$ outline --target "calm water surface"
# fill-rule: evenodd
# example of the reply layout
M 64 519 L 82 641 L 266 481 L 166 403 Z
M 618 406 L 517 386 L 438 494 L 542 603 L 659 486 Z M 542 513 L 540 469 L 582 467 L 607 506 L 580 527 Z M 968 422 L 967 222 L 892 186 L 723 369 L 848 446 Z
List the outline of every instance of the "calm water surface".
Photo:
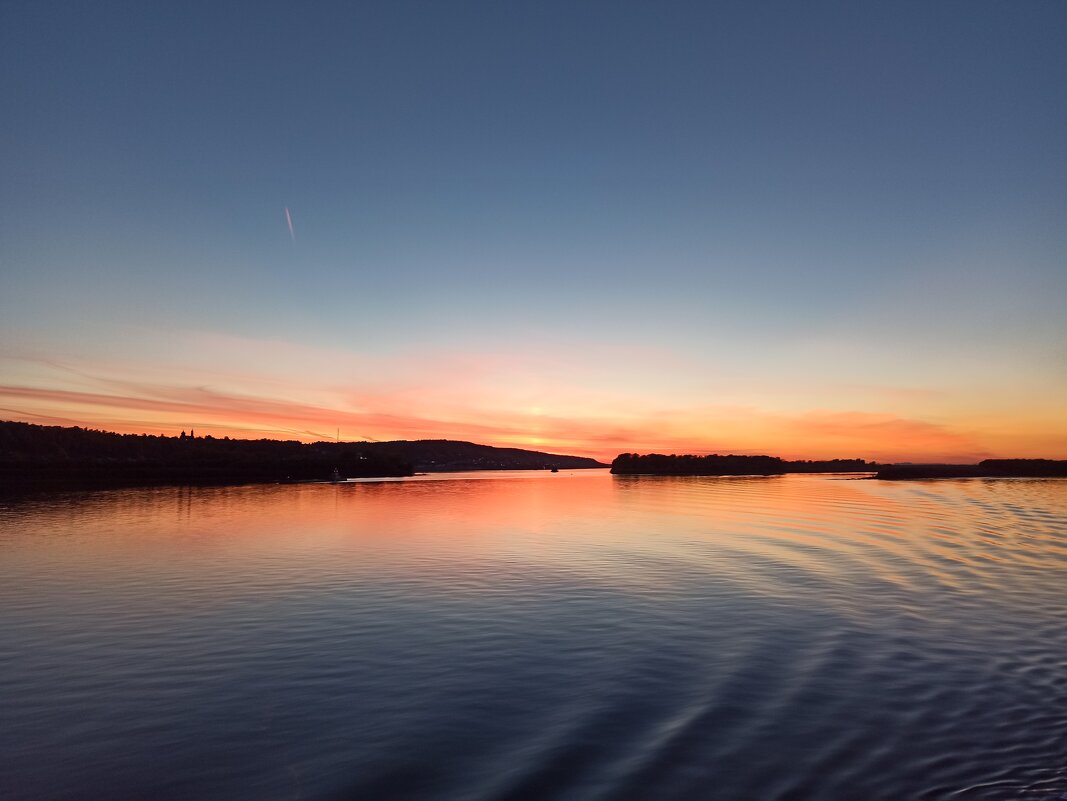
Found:
M 1067 480 L 886 483 L 807 475 L 760 479 L 615 477 L 597 472 L 454 475 L 393 482 L 188 489 L 144 489 L 0 502 L 0 797 L 7 799 L 428 799 L 484 801 L 830 800 L 1053 799 L 1067 792 Z

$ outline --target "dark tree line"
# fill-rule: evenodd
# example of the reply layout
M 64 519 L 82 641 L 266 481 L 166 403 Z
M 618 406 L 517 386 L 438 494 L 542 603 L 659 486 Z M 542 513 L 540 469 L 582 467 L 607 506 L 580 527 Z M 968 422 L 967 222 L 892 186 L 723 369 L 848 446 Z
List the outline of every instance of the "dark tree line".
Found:
M 175 437 L 110 433 L 76 427 L 55 427 L 0 421 L 0 490 L 12 491 L 168 484 L 215 484 L 330 479 L 335 469 L 343 477 L 402 476 L 413 474 L 411 464 L 395 455 L 374 452 L 364 443 L 301 443 L 296 441 L 256 440 L 187 436 Z
M 789 461 L 769 456 L 712 455 L 704 456 L 623 453 L 612 462 L 611 473 L 623 475 L 647 474 L 652 475 L 776 475 L 789 473 L 840 472 L 876 472 L 876 478 L 894 480 L 979 477 L 999 478 L 1014 477 L 1067 477 L 1067 460 L 1033 459 L 988 459 L 976 464 L 913 464 L 883 465 L 858 459 L 806 460 Z
M 877 478 L 891 480 L 901 480 L 939 478 L 1040 478 L 1067 477 L 1067 460 L 1033 459 L 988 459 L 973 465 L 933 464 L 891 465 L 882 467 L 878 472 Z
M 676 455 L 623 453 L 612 462 L 611 472 L 615 474 L 696 475 L 774 475 L 799 472 L 871 472 L 876 466 L 861 459 L 808 460 L 792 461 L 765 455 Z
M 785 461 L 777 457 L 764 456 L 710 455 L 706 456 L 623 453 L 612 462 L 611 472 L 615 474 L 696 475 L 773 475 L 787 473 Z
M 988 459 L 978 463 L 981 469 L 1004 475 L 1023 477 L 1067 477 L 1067 460 L 1035 459 Z

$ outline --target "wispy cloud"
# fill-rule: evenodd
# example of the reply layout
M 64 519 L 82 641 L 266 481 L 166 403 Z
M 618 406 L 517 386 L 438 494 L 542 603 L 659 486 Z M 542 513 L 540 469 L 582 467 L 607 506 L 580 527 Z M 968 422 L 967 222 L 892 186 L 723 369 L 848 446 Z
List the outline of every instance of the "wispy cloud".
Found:
M 634 363 L 624 347 L 598 346 L 590 352 L 560 353 L 541 348 L 463 353 L 422 349 L 370 356 L 349 350 L 204 332 L 181 332 L 166 344 L 171 355 L 166 362 L 6 359 L 0 365 L 6 381 L 0 388 L 0 402 L 12 418 L 133 431 L 175 432 L 190 428 L 217 435 L 291 437 L 308 440 L 332 436 L 339 427 L 345 439 L 453 438 L 610 458 L 622 451 L 771 453 L 791 458 L 858 457 L 882 460 L 973 460 L 989 455 L 1050 455 L 1047 442 L 1067 442 L 1064 424 L 1028 428 L 1022 415 L 1014 427 L 958 413 L 946 415 L 952 399 L 940 391 L 908 387 L 841 384 L 799 406 L 794 388 L 763 376 L 729 382 L 720 376 L 709 383 L 695 364 L 683 365 L 679 356 L 662 355 L 671 375 L 686 377 L 670 386 L 654 372 L 662 354 L 653 350 Z
M 625 421 L 609 417 L 524 414 L 503 409 L 473 417 L 462 413 L 440 416 L 409 410 L 402 414 L 388 409 L 388 399 L 382 395 L 369 409 L 359 411 L 274 398 L 236 395 L 199 387 L 140 385 L 136 393 L 94 392 L 0 385 L 0 397 L 12 416 L 37 421 L 51 420 L 132 431 L 152 430 L 170 432 L 191 428 L 219 435 L 258 435 L 316 439 L 340 427 L 346 439 L 441 438 L 469 439 L 494 444 L 573 452 L 609 458 L 622 451 L 711 452 L 769 452 L 789 457 L 859 456 L 882 459 L 974 459 L 989 455 L 971 436 L 934 423 L 860 412 L 813 412 L 793 417 L 734 407 L 694 409 L 687 413 L 656 413 Z

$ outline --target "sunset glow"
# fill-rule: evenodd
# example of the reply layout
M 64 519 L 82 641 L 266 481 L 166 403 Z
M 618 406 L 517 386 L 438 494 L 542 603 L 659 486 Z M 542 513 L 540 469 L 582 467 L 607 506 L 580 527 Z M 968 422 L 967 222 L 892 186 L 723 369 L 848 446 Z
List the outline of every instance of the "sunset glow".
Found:
M 318 8 L 294 18 L 287 7 L 266 4 L 255 19 L 263 41 L 293 40 L 283 59 L 269 46 L 233 49 L 250 21 L 231 8 L 206 26 L 176 14 L 70 11 L 64 22 L 26 7 L 1 51 L 8 82 L 0 191 L 0 415 L 5 419 L 136 432 L 303 439 L 451 438 L 609 458 L 624 451 L 769 453 L 786 457 L 972 461 L 991 456 L 1067 458 L 1067 292 L 1066 119 L 1060 99 L 1067 69 L 1055 5 L 986 9 L 985 16 L 928 7 L 911 18 L 884 8 L 866 16 L 782 7 L 780 15 L 690 8 L 676 18 L 647 9 L 614 17 L 493 11 L 492 22 L 432 4 L 415 13 Z
M 987 409 L 969 405 L 970 393 L 959 391 L 957 400 L 946 390 L 831 384 L 827 396 L 801 385 L 770 395 L 763 384 L 730 386 L 716 403 L 715 386 L 692 386 L 684 395 L 674 391 L 668 404 L 629 385 L 629 376 L 658 375 L 655 357 L 616 372 L 605 369 L 602 355 L 587 365 L 570 357 L 540 355 L 526 363 L 440 356 L 391 359 L 388 367 L 332 350 L 287 349 L 276 343 L 231 342 L 223 348 L 219 339 L 188 363 L 173 366 L 79 362 L 76 370 L 52 361 L 6 358 L 0 403 L 7 418 L 56 425 L 78 425 L 130 433 L 174 433 L 194 429 L 201 434 L 247 438 L 332 439 L 365 440 L 448 438 L 590 456 L 607 460 L 626 451 L 773 453 L 787 458 L 858 457 L 876 460 L 977 460 L 997 455 L 1043 456 L 1067 453 L 1067 427 L 1056 409 L 1033 403 L 1019 420 L 996 417 L 996 406 L 1009 400 L 989 389 L 984 394 Z M 272 371 L 257 372 L 247 354 L 258 349 L 276 354 Z M 340 362 L 343 375 L 363 368 L 373 377 L 345 384 L 334 380 Z M 241 373 L 224 371 L 225 364 L 243 361 L 249 366 Z M 521 395 L 526 391 L 541 403 L 534 409 Z
M 438 0 L 79 3 L 0 1 L 0 610 L 0 801 L 361 799 L 367 801 L 851 801 L 1067 799 L 1063 735 L 1067 505 L 1067 0 L 673 2 Z

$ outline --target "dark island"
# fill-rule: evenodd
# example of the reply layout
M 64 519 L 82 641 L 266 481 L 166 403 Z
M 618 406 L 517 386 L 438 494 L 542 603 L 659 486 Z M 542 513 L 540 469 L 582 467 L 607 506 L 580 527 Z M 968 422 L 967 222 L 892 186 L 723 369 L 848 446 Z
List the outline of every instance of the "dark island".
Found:
M 794 473 L 873 473 L 873 478 L 889 480 L 904 480 L 942 478 L 1040 478 L 1067 477 L 1067 460 L 1033 459 L 988 459 L 976 464 L 880 464 L 859 459 L 808 460 L 791 461 L 764 455 L 676 455 L 623 453 L 612 462 L 611 473 L 619 475 L 728 476 L 756 475 L 767 476 Z
M 249 440 L 183 434 L 177 437 L 140 434 L 121 434 L 75 427 L 45 426 L 0 420 L 0 493 L 163 485 L 196 485 L 320 481 L 342 478 L 411 476 L 418 471 L 578 468 L 606 466 L 592 459 L 486 446 L 445 440 L 378 442 L 325 442 L 306 443 L 265 439 Z
M 861 459 L 808 460 L 791 461 L 764 455 L 676 455 L 623 453 L 612 462 L 611 473 L 621 475 L 699 475 L 706 476 L 779 475 L 789 473 L 841 472 L 873 472 L 879 466 Z

